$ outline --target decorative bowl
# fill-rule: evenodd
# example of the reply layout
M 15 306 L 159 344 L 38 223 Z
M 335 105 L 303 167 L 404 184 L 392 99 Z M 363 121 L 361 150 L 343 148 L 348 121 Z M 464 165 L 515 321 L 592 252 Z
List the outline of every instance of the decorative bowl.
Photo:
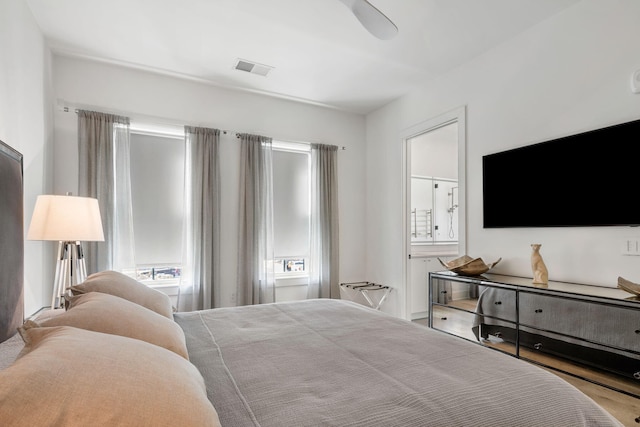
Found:
M 622 289 L 627 292 L 631 293 L 635 295 L 640 295 L 640 284 L 637 284 L 627 280 L 621 277 L 618 277 L 618 288 Z
M 500 262 L 501 258 L 491 264 L 487 264 L 480 258 L 472 258 L 467 255 L 461 257 L 448 262 L 445 262 L 438 258 L 441 264 L 448 270 L 461 275 L 476 276 L 484 273 L 488 271 Z

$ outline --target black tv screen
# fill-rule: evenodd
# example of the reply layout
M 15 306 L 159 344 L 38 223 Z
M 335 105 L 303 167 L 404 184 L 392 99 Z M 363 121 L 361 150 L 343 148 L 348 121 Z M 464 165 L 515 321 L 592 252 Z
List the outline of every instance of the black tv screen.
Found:
M 483 228 L 534 227 L 632 226 L 640 225 L 640 210 L 636 206 L 640 188 L 640 120 L 629 122 L 483 156 Z

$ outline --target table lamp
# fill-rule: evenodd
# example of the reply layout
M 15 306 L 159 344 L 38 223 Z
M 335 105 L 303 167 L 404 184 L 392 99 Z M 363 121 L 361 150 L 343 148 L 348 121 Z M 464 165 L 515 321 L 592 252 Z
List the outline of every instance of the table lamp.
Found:
M 28 240 L 58 241 L 58 252 L 51 306 L 52 310 L 63 306 L 65 292 L 68 287 L 81 283 L 86 279 L 86 266 L 80 241 L 104 241 L 103 228 L 97 199 L 93 198 L 72 196 L 68 192 L 66 196 L 54 195 L 40 195 L 37 199 L 27 236 Z

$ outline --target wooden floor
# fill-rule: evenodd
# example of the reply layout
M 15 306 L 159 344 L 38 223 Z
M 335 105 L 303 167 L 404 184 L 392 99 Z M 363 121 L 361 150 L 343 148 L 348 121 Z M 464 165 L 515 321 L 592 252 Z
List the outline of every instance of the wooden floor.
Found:
M 605 387 L 550 369 L 548 370 L 564 379 L 590 397 L 610 413 L 624 425 L 629 427 L 640 425 L 635 419 L 640 416 L 640 399 L 614 391 Z
M 560 377 L 577 388 L 590 397 L 616 418 L 625 426 L 632 427 L 636 427 L 640 426 L 640 422 L 636 422 L 636 418 L 640 417 L 640 399 L 626 394 L 617 392 L 613 390 L 568 374 L 549 368 L 542 366 L 543 368 Z M 560 366 L 560 368 L 574 371 L 573 373 L 577 375 L 583 376 L 581 370 L 585 370 L 585 368 L 576 368 L 564 366 Z M 426 326 L 428 326 L 428 319 L 418 319 L 413 322 Z M 550 361 L 546 361 L 540 360 L 541 362 L 556 366 Z M 621 384 L 621 389 L 625 390 L 624 384 Z M 595 376 L 603 374 L 593 373 Z

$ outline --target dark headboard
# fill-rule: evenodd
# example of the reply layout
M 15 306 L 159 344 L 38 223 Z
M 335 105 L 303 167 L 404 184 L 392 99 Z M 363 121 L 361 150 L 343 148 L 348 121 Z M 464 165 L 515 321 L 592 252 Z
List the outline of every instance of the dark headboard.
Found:
M 23 203 L 23 155 L 0 140 L 0 343 L 14 335 L 24 319 L 24 262 Z

